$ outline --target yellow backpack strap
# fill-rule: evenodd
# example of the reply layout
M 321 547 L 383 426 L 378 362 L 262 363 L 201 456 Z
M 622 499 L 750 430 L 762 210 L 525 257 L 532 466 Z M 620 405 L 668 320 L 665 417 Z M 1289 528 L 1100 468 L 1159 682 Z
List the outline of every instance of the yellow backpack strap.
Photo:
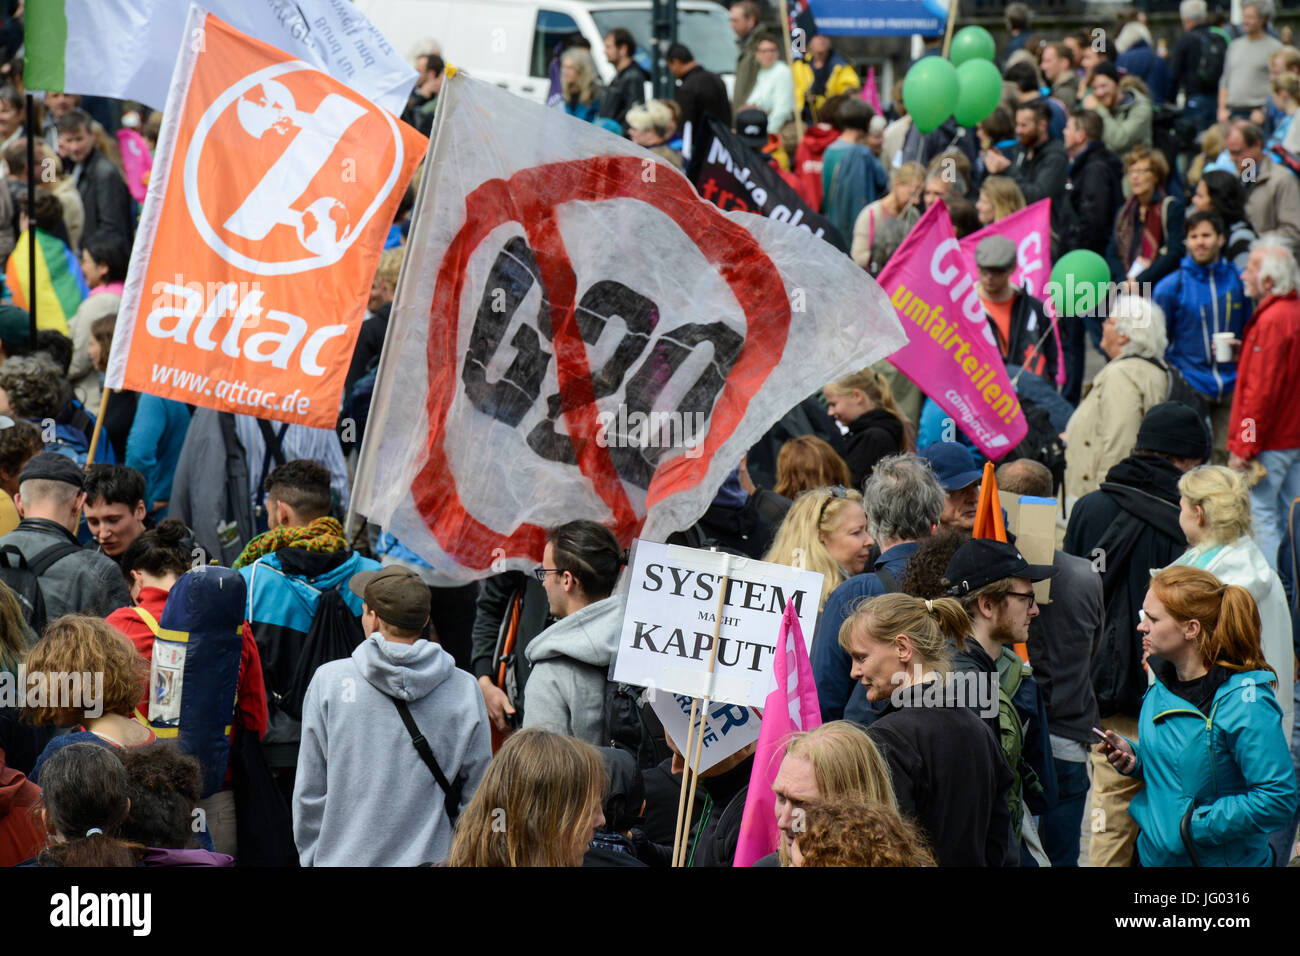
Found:
M 135 606 L 131 608 L 156 637 L 165 640 L 182 643 L 188 643 L 188 632 L 163 629 L 152 615 L 147 610 L 140 606 Z

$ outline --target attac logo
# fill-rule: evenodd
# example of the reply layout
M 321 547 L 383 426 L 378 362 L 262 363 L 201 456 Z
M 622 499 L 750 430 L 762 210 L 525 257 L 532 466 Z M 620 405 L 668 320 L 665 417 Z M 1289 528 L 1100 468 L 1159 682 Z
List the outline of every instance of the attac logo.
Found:
M 403 143 L 396 121 L 384 110 L 322 87 L 320 73 L 295 60 L 247 75 L 221 93 L 200 118 L 186 154 L 184 185 L 186 203 L 197 230 L 211 249 L 235 267 L 261 275 L 286 275 L 332 266 L 345 254 L 390 194 L 403 169 Z M 248 185 L 243 175 L 231 181 L 234 170 L 259 172 L 260 178 Z
M 379 257 L 397 205 L 428 141 L 335 79 L 196 10 L 189 27 L 203 35 L 178 65 L 168 123 L 164 126 L 124 294 L 107 377 L 108 384 L 210 408 L 318 427 L 334 425 L 344 379 Z

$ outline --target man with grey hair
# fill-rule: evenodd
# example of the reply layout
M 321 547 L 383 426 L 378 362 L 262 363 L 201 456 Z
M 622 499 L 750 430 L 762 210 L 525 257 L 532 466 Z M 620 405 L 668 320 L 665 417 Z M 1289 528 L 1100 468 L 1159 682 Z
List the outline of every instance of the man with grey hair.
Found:
M 1230 468 L 1260 477 L 1251 492 L 1256 542 L 1275 571 L 1278 548 L 1283 535 L 1291 503 L 1300 493 L 1300 380 L 1295 373 L 1300 367 L 1300 300 L 1297 296 L 1298 275 L 1297 262 L 1286 240 L 1272 233 L 1261 237 L 1252 245 L 1247 267 L 1242 277 L 1246 292 L 1257 304 L 1253 317 L 1247 324 L 1241 348 L 1227 444 Z
M 863 504 L 872 534 L 882 550 L 871 571 L 849 578 L 832 592 L 820 617 L 811 659 L 823 720 L 849 719 L 868 724 L 875 718 L 862 685 L 851 678 L 851 659 L 838 643 L 839 627 L 862 600 L 899 589 L 898 584 L 921 539 L 933 533 L 943 511 L 947 497 L 927 462 L 912 453 L 881 458 L 865 483 Z
M 1102 580 L 1087 559 L 1068 554 L 1055 548 L 1051 566 L 1056 570 L 1047 603 L 1038 603 L 1039 614 L 1029 622 L 1027 641 L 1030 665 L 1044 697 L 1057 784 L 1057 803 L 1038 818 L 1038 833 L 1052 866 L 1077 866 L 1080 853 L 1080 828 L 1089 789 L 1087 766 L 1089 746 L 1096 741 L 1091 731 L 1100 718 L 1091 678 L 1091 658 L 1101 640 L 1104 617 Z M 1020 459 L 1000 465 L 994 473 L 1000 493 L 1042 498 L 1053 498 L 1053 479 L 1049 468 L 1031 459 Z
M 1163 309 L 1143 297 L 1128 294 L 1116 296 L 1102 329 L 1101 348 L 1110 360 L 1101 370 L 1066 425 L 1065 493 L 1067 513 L 1075 501 L 1098 489 L 1110 468 L 1122 461 L 1131 452 L 1145 412 L 1168 398 L 1169 377 L 1164 357 L 1168 344 Z
M 1267 32 L 1268 23 L 1274 12 L 1273 0 L 1245 0 L 1242 6 L 1241 21 L 1242 34 L 1232 41 L 1228 46 L 1219 96 L 1219 123 L 1226 123 L 1233 118 L 1249 118 L 1254 111 L 1264 109 L 1270 97 L 1270 57 L 1283 45 L 1278 38 Z
M 1293 254 L 1300 255 L 1300 180 L 1288 171 L 1281 168 L 1265 150 L 1265 135 L 1259 127 L 1246 120 L 1234 121 L 1225 138 L 1225 146 L 1247 192 L 1245 208 L 1247 217 L 1258 235 L 1276 231 L 1283 236 Z
M 19 476 L 19 492 L 14 501 L 22 519 L 18 527 L 0 539 L 0 549 L 12 546 L 18 551 L 38 580 L 47 621 L 71 613 L 103 617 L 120 608 L 130 606 L 132 602 L 117 564 L 106 555 L 82 549 L 75 536 L 81 510 L 86 500 L 83 471 L 73 459 L 53 452 L 42 452 L 27 462 Z
M 1207 23 L 1208 10 L 1206 0 L 1183 0 L 1179 7 L 1183 31 L 1175 42 L 1169 56 L 1171 88 L 1175 97 L 1180 90 L 1185 94 L 1184 114 L 1195 119 L 1197 129 L 1204 129 L 1212 125 L 1217 113 L 1220 81 L 1228 44 L 1227 40 Z

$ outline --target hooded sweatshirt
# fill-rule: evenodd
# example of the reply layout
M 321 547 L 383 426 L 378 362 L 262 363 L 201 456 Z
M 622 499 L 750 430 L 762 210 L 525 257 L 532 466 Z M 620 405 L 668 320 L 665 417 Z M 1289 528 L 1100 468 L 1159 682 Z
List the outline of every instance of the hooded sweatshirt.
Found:
M 588 605 L 561 619 L 537 636 L 527 647 L 526 654 L 532 667 L 525 693 L 524 727 L 538 727 L 573 736 L 597 746 L 607 743 L 603 738 L 604 693 L 608 670 L 618 644 L 625 607 L 625 596 L 614 595 Z
M 1281 581 L 1251 537 L 1244 536 L 1227 545 L 1201 545 L 1190 548 L 1173 563 L 1205 569 L 1226 584 L 1240 586 L 1248 591 L 1257 604 L 1261 620 L 1261 644 L 1265 659 L 1277 673 L 1276 696 L 1283 713 L 1282 725 L 1287 741 L 1291 740 L 1294 711 L 1293 690 L 1294 686 L 1295 656 L 1289 607 Z
M 447 858 L 453 830 L 445 809 L 445 793 L 419 755 L 391 697 L 404 700 L 448 781 L 462 783 L 461 810 L 469 803 L 491 759 L 490 733 L 482 694 L 474 678 L 454 665 L 453 658 L 437 644 L 421 639 L 410 645 L 386 640 L 377 631 L 355 648 L 351 657 L 320 666 L 310 684 L 303 707 L 302 738 L 293 797 L 293 832 L 303 866 L 412 866 Z

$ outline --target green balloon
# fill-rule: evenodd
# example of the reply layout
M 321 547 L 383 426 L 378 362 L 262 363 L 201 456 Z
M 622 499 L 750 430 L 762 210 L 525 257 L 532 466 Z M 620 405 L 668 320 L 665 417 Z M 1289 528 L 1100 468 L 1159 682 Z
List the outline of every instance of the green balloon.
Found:
M 905 106 L 918 130 L 923 133 L 930 133 L 939 127 L 952 113 L 957 101 L 958 91 L 957 70 L 951 63 L 937 56 L 930 56 L 917 61 L 909 70 L 904 80 L 902 93 Z
M 973 60 L 995 61 L 996 45 L 993 37 L 989 31 L 983 27 L 975 25 L 969 25 L 956 32 L 952 40 L 949 53 L 951 61 L 956 67 Z
M 1001 74 L 993 63 L 984 59 L 967 60 L 957 68 L 958 92 L 953 114 L 960 126 L 969 128 L 975 126 L 994 111 L 1001 101 L 1003 86 Z
M 1090 250 L 1075 250 L 1060 258 L 1052 268 L 1048 289 L 1058 314 L 1064 316 L 1105 316 L 1108 302 L 1108 292 L 1111 276 L 1110 269 L 1103 257 Z

